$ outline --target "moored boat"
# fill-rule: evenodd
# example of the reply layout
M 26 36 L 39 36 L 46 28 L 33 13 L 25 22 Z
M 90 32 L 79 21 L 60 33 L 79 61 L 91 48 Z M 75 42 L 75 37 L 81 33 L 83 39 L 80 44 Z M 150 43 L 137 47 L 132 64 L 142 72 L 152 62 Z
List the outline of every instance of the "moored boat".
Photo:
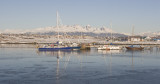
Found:
M 101 50 L 121 50 L 123 47 L 116 45 L 102 45 L 104 46 L 100 46 L 96 49 Z
M 80 47 L 79 46 L 75 47 L 64 47 L 60 46 L 62 47 L 52 47 L 54 48 L 50 47 L 39 48 L 39 51 L 48 51 L 61 50 L 69 50 L 80 49 Z
M 99 50 L 106 50 L 107 49 L 107 45 L 102 45 L 97 48 Z
M 107 50 L 120 50 L 124 47 L 113 45 L 111 45 L 107 47 Z
M 128 50 L 143 50 L 145 48 L 140 46 L 134 46 L 132 45 L 125 48 Z

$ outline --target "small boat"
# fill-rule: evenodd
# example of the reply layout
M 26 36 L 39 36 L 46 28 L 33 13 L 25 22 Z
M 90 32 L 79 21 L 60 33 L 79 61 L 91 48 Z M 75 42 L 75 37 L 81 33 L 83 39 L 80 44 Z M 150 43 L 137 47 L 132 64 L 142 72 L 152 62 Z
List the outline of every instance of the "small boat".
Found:
M 116 45 L 102 45 L 104 46 L 100 46 L 96 49 L 101 50 L 121 50 L 123 47 Z
M 125 48 L 128 50 L 143 50 L 145 48 L 140 46 L 134 46 L 132 45 Z
M 111 45 L 107 47 L 107 50 L 121 50 L 123 48 L 120 46 Z
M 102 45 L 97 48 L 99 50 L 106 50 L 107 49 L 107 45 Z

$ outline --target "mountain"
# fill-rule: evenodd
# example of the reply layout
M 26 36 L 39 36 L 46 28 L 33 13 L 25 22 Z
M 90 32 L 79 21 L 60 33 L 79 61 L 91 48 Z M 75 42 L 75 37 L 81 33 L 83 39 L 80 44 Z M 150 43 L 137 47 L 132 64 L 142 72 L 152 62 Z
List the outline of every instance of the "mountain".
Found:
M 65 26 L 60 26 L 58 31 L 58 28 L 54 27 L 52 27 L 40 28 L 34 29 L 30 32 L 34 33 L 39 32 L 39 33 L 54 32 L 59 32 L 57 31 L 65 33 L 66 32 L 87 32 L 98 33 L 102 33 L 113 32 L 115 32 L 110 29 L 105 27 L 97 28 L 92 27 L 89 25 L 88 25 L 84 27 L 83 27 L 79 25 L 72 25 L 74 26 L 67 25 L 63 25 Z
M 38 28 L 34 29 L 22 30 L 15 30 L 7 29 L 3 31 L 0 32 L 3 33 L 8 33 L 21 34 L 25 33 L 30 34 L 48 34 L 52 35 L 50 34 L 54 35 L 52 34 L 56 35 L 59 30 L 59 32 L 60 34 L 75 35 L 82 35 L 97 36 L 111 36 L 111 31 L 113 34 L 113 36 L 126 36 L 126 35 L 114 32 L 113 30 L 104 26 L 100 28 L 96 28 L 89 25 L 82 27 L 84 26 L 76 25 L 71 26 L 69 25 L 65 25 L 63 26 L 59 26 L 59 29 L 56 27 L 52 27 Z
M 154 32 L 147 31 L 149 32 L 144 32 L 139 34 L 139 35 L 144 36 L 160 36 L 160 31 Z

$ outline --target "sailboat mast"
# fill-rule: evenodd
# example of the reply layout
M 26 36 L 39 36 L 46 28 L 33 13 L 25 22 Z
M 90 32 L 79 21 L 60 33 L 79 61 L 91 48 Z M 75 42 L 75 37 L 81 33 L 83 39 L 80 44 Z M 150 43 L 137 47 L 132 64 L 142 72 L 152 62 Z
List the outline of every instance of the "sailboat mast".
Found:
M 134 26 L 133 24 L 132 31 L 132 36 L 134 36 Z
M 132 27 L 132 38 L 134 38 L 134 24 Z M 132 45 L 133 47 L 133 39 L 131 39 Z
M 58 16 L 59 18 L 58 14 L 58 10 L 56 15 L 57 17 L 56 27 L 58 28 L 58 42 L 59 40 L 59 20 Z
M 111 42 L 113 42 L 113 34 L 111 30 Z M 110 27 L 112 30 L 112 23 L 110 23 Z

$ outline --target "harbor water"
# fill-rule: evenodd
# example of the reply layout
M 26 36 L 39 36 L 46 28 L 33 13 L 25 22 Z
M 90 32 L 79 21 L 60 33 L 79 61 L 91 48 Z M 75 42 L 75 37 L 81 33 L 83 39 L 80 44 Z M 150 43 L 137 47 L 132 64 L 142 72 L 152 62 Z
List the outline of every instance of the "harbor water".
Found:
M 158 48 L 154 47 L 153 49 L 140 51 L 115 50 L 109 50 L 111 51 L 103 50 L 98 50 L 95 48 L 91 48 L 91 50 L 85 50 L 63 51 L 38 51 L 38 49 L 34 48 L 34 45 L 20 45 L 16 44 L 18 45 L 1 45 L 0 52 L 0 84 L 160 84 L 160 51 Z

